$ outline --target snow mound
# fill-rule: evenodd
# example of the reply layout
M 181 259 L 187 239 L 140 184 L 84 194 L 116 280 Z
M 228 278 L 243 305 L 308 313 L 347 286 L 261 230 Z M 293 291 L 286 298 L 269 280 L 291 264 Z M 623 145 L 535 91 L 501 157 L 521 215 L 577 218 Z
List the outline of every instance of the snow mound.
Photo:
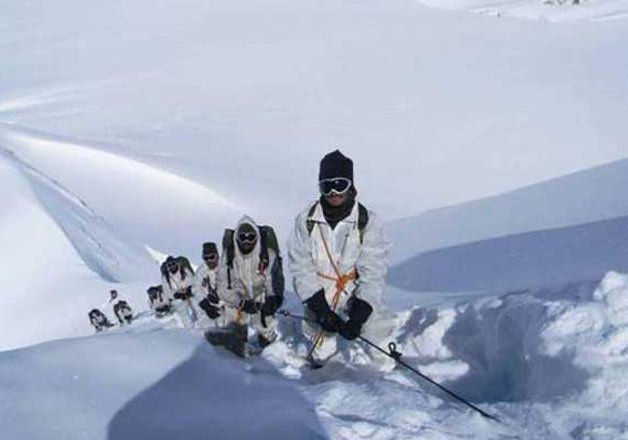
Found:
M 159 278 L 158 266 L 149 253 L 138 244 L 123 242 L 118 235 L 91 207 L 56 181 L 19 158 L 0 143 L 0 185 L 3 189 L 3 209 L 0 215 L 0 283 L 4 286 L 0 295 L 4 306 L 0 310 L 0 350 L 16 348 L 57 338 L 88 334 L 92 332 L 86 313 L 93 307 L 103 307 L 102 302 L 110 288 L 119 288 L 134 309 L 146 303 L 145 280 Z M 122 281 L 126 283 L 120 286 L 110 283 Z M 137 284 L 128 283 L 136 280 L 145 281 Z
M 85 332 L 89 326 L 86 314 L 92 304 L 94 291 L 105 291 L 107 284 L 88 268 L 57 223 L 42 207 L 28 182 L 13 164 L 0 154 L 0 184 L 3 188 L 2 197 L 3 208 L 0 215 L 0 282 L 2 286 L 0 314 L 0 350 L 14 348 L 54 338 Z
M 261 359 L 248 363 L 212 348 L 198 335 L 179 330 L 159 330 L 149 325 L 145 328 L 111 332 L 93 337 L 53 342 L 25 349 L 1 353 L 0 380 L 3 396 L 0 400 L 0 421 L 3 427 L 3 438 L 39 440 L 108 439 L 114 440 L 137 438 L 165 439 L 182 438 L 192 440 L 212 437 L 221 439 L 264 438 L 322 439 L 327 437 L 313 409 L 293 383 L 283 378 Z
M 148 252 L 139 245 L 133 246 L 122 242 L 102 218 L 95 212 L 81 199 L 64 188 L 57 182 L 20 159 L 10 151 L 0 147 L 0 153 L 17 165 L 31 185 L 33 192 L 46 211 L 55 221 L 63 231 L 78 253 L 87 265 L 91 269 L 105 280 L 113 282 L 141 280 L 149 278 L 156 271 L 156 264 Z
M 507 295 L 437 308 L 416 308 L 409 312 L 397 335 L 404 356 L 420 365 L 422 371 L 475 402 L 490 404 L 514 419 L 529 417 L 527 429 L 537 438 L 563 438 L 571 434 L 578 439 L 619 438 L 607 433 L 628 435 L 625 415 L 628 410 L 628 387 L 625 376 L 628 366 L 628 276 L 609 272 L 594 292 L 584 287 L 563 292 L 557 297 L 556 292 L 543 291 Z
M 39 181 L 45 180 L 48 186 L 55 186 L 57 193 L 72 194 L 70 208 L 75 210 L 77 206 L 95 216 L 94 211 L 107 222 L 124 243 L 139 243 L 171 253 L 194 255 L 199 253 L 199 243 L 208 239 L 206 230 L 220 232 L 228 221 L 234 222 L 242 212 L 239 208 L 218 194 L 190 180 L 113 153 L 95 149 L 67 139 L 6 125 L 0 125 L 0 145 L 29 171 L 29 175 Z M 57 204 L 59 197 L 49 197 L 49 192 L 40 188 L 44 204 L 56 218 L 68 219 L 71 215 L 66 212 L 67 203 Z M 80 250 L 88 240 L 69 234 Z M 86 229 L 69 225 L 69 230 Z M 88 209 L 83 200 L 90 200 Z M 93 261 L 91 256 L 85 260 Z M 96 233 L 90 228 L 89 233 Z

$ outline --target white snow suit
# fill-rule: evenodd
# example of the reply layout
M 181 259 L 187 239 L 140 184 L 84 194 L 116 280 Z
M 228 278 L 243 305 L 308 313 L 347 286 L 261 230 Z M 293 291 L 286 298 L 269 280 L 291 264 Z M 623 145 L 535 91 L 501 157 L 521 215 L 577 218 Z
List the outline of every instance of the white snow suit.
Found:
M 163 290 L 158 290 L 154 298 L 149 298 L 149 304 L 151 309 L 156 315 L 161 316 L 166 313 L 172 302 L 170 298 L 164 294 Z
M 260 229 L 251 218 L 245 216 L 239 221 L 237 230 L 243 223 L 248 223 L 256 230 L 258 238 L 254 248 L 251 252 L 245 255 L 241 252 L 235 240 L 235 233 L 233 240 L 234 255 L 233 268 L 229 270 L 227 252 L 223 251 L 223 255 L 220 262 L 217 277 L 218 295 L 225 306 L 225 325 L 235 322 L 247 324 L 270 342 L 276 338 L 276 321 L 274 317 L 268 315 L 263 321 L 261 313 L 249 314 L 239 310 L 241 301 L 251 299 L 263 305 L 267 296 L 275 295 L 283 298 L 283 274 L 281 263 L 273 249 L 268 249 L 269 264 L 260 272 Z M 277 282 L 280 275 L 282 280 L 280 288 Z
M 218 268 L 212 269 L 209 268 L 206 262 L 204 262 L 197 270 L 195 274 L 192 290 L 198 305 L 211 291 L 217 293 L 217 278 Z M 222 300 L 217 304 L 214 305 L 221 310 L 221 316 L 214 320 L 210 320 L 218 327 L 224 327 L 226 324 L 226 320 L 224 310 L 225 304 Z
M 306 301 L 319 290 L 324 289 L 325 298 L 332 309 L 343 319 L 347 318 L 347 301 L 353 295 L 368 302 L 373 308 L 373 313 L 364 325 L 362 334 L 377 343 L 382 342 L 391 334 L 394 323 L 389 312 L 382 305 L 382 296 L 388 265 L 387 257 L 391 246 L 384 234 L 383 227 L 376 215 L 368 210 L 368 221 L 361 235 L 358 226 L 359 210 L 357 201 L 349 215 L 332 229 L 325 218 L 319 201 L 312 212 L 312 206 L 298 215 L 293 232 L 289 242 L 289 259 L 295 290 L 302 301 Z M 315 338 L 318 342 L 312 352 L 312 357 L 318 361 L 324 361 L 337 352 L 337 334 L 322 332 L 319 325 L 303 321 L 303 332 L 314 344 Z M 343 288 L 338 288 L 338 272 L 344 279 Z M 313 313 L 305 306 L 306 317 L 314 318 Z M 308 221 L 313 227 L 308 231 Z M 357 349 L 358 344 L 349 344 Z
M 165 298 L 172 300 L 172 306 L 180 320 L 182 326 L 187 328 L 193 326 L 194 318 L 197 312 L 193 307 L 192 300 L 183 300 L 175 298 L 175 294 L 184 292 L 192 288 L 194 280 L 194 273 L 185 267 L 179 265 L 178 269 L 174 274 L 170 273 L 162 276 L 162 285 Z

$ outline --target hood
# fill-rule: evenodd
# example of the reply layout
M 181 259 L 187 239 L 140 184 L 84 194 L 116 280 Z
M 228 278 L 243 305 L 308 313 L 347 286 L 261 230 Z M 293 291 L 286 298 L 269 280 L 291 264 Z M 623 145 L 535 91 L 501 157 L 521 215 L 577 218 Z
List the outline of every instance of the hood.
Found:
M 259 256 L 261 244 L 260 243 L 260 232 L 259 228 L 254 220 L 250 217 L 245 215 L 239 220 L 237 225 L 235 229 L 234 238 L 233 236 L 234 243 L 233 243 L 236 256 L 243 258 L 249 258 L 253 256 Z M 254 248 L 251 253 L 246 255 L 242 254 L 237 244 L 236 239 L 237 232 L 242 224 L 248 224 L 256 231 L 258 238 Z

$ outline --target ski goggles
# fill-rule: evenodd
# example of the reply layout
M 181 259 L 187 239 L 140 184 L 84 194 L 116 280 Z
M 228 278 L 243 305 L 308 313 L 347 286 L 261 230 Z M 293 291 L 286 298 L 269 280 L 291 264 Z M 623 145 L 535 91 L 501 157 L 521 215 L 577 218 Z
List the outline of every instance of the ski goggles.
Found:
M 334 193 L 341 195 L 347 192 L 352 186 L 352 181 L 347 178 L 340 177 L 338 178 L 334 178 L 326 179 L 319 181 L 319 190 L 321 194 L 325 196 L 329 196 Z
M 203 259 L 210 262 L 213 262 L 218 260 L 218 255 L 216 254 L 208 254 L 203 256 Z
M 239 243 L 246 244 L 252 244 L 256 242 L 257 240 L 257 234 L 254 232 L 242 232 L 244 233 L 239 233 L 236 238 Z

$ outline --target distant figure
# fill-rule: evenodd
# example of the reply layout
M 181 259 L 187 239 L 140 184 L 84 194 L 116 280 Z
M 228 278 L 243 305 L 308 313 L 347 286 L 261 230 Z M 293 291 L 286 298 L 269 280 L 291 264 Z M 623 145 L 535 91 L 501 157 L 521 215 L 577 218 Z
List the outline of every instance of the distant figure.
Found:
M 131 324 L 133 317 L 133 313 L 131 308 L 126 300 L 121 300 L 114 304 L 113 309 L 116 316 L 120 324 L 120 325 Z
M 173 306 L 181 322 L 182 326 L 187 327 L 192 327 L 197 320 L 197 313 L 191 300 L 194 296 L 192 290 L 194 279 L 194 271 L 188 259 L 182 256 L 176 257 L 169 256 L 161 266 L 163 292 L 166 297 L 172 300 Z
M 147 289 L 147 293 L 149 298 L 150 307 L 153 312 L 158 319 L 169 314 L 172 312 L 172 300 L 164 295 L 163 288 L 160 284 L 156 286 L 152 286 Z
M 110 327 L 114 326 L 108 319 L 105 314 L 98 309 L 92 309 L 88 315 L 91 323 L 97 332 L 99 332 Z
M 110 297 L 109 302 L 111 303 L 115 301 L 118 297 L 119 296 L 117 291 L 115 290 L 111 290 L 110 293 Z
M 224 320 L 224 304 L 218 296 L 217 289 L 217 272 L 219 261 L 219 254 L 216 244 L 212 242 L 203 243 L 202 250 L 202 254 L 203 264 L 197 269 L 194 280 L 193 291 L 195 297 L 200 298 L 199 306 L 216 325 L 220 324 L 217 320 L 222 316 L 221 321 Z
M 248 325 L 256 332 L 258 347 L 262 349 L 274 341 L 277 337 L 274 315 L 284 301 L 284 278 L 281 258 L 277 239 L 273 228 L 269 226 L 258 226 L 250 217 L 244 217 L 238 224 L 235 230 L 226 229 L 223 239 L 223 255 L 219 266 L 217 279 L 218 297 L 224 304 L 224 325 L 222 329 L 208 330 L 205 335 L 210 343 L 223 346 L 241 356 L 248 355 Z

